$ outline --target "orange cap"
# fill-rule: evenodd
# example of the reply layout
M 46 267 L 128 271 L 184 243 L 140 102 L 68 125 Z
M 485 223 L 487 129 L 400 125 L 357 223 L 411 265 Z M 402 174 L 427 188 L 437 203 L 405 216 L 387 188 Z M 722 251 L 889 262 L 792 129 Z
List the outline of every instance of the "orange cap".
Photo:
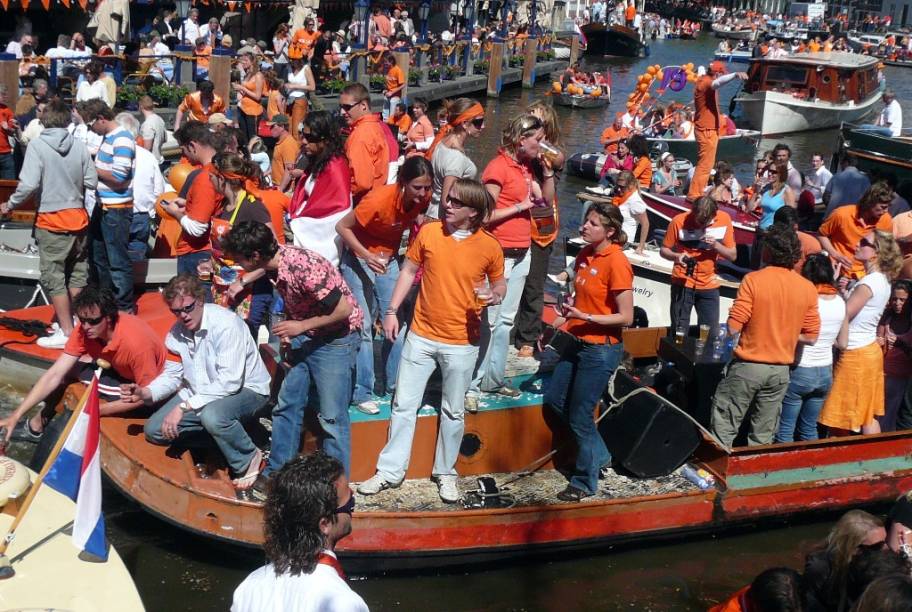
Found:
M 723 62 L 716 60 L 711 63 L 709 69 L 709 74 L 726 74 L 727 72 L 725 65 Z

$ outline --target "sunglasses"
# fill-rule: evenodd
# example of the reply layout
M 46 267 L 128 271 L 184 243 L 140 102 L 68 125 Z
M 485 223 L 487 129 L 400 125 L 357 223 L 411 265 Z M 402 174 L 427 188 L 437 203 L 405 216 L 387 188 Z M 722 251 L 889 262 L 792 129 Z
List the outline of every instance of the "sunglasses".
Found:
M 471 121 L 472 125 L 477 129 L 480 129 L 484 127 L 485 123 L 485 118 L 483 117 L 478 117 L 480 118 L 476 118 Z
M 447 195 L 447 202 L 454 208 L 461 208 L 465 206 L 464 202 L 460 199 L 451 195 Z
M 351 515 L 355 508 L 355 496 L 352 492 L 351 496 L 347 502 L 334 510 L 334 514 L 347 514 Z
M 876 248 L 876 247 L 875 243 L 870 241 L 865 238 L 864 238 L 860 241 L 859 246 L 861 247 L 865 247 Z
M 78 320 L 84 325 L 93 326 L 97 325 L 102 322 L 105 317 L 103 315 L 93 318 L 78 316 Z
M 363 102 L 364 101 L 359 101 L 359 102 L 348 104 L 340 103 L 340 109 L 341 109 L 346 112 L 350 111 L 353 107 L 357 106 Z
M 173 315 L 178 316 L 182 314 L 189 314 L 195 309 L 197 304 L 196 299 L 192 303 L 184 307 L 176 308 L 178 309 L 169 308 Z
M 306 133 L 302 131 L 300 134 L 301 138 L 306 141 L 312 143 L 318 143 L 323 141 L 324 139 L 311 133 Z

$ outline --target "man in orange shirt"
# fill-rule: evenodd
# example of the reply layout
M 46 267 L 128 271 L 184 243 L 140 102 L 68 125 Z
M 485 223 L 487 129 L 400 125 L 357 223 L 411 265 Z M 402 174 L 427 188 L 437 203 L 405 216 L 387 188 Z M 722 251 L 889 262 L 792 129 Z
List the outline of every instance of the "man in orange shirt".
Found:
M 392 115 L 387 119 L 387 123 L 392 126 L 396 126 L 397 130 L 397 137 L 400 142 L 404 141 L 409 130 L 412 124 L 412 120 L 407 111 L 407 106 L 402 103 L 398 103 L 395 108 Z
M 626 25 L 629 28 L 633 28 L 635 23 L 636 15 L 636 8 L 633 0 L 628 0 L 628 3 L 626 7 L 624 12 Z
M 708 74 L 698 78 L 694 90 L 694 106 L 695 110 L 694 129 L 698 150 L 698 159 L 688 193 L 687 199 L 692 202 L 703 195 L 709 179 L 710 172 L 714 165 L 719 136 L 724 127 L 717 92 L 723 85 L 735 79 L 747 80 L 747 74 L 743 72 L 728 74 L 722 61 L 712 61 Z
M 320 32 L 315 30 L 315 23 L 312 18 L 308 18 L 304 23 L 304 27 L 295 31 L 292 37 L 291 46 L 299 47 L 302 57 L 311 58 L 315 44 L 321 35 Z
M 854 260 L 854 254 L 862 238 L 875 229 L 892 233 L 892 218 L 888 211 L 893 199 L 893 190 L 885 181 L 877 181 L 867 190 L 857 205 L 848 205 L 837 208 L 824 222 L 819 229 L 819 240 L 822 247 L 841 268 L 841 275 L 857 280 L 865 275 L 863 263 Z
M 604 148 L 606 154 L 616 154 L 618 146 L 618 142 L 627 138 L 630 132 L 628 128 L 623 125 L 622 119 L 625 114 L 617 112 L 613 123 L 602 132 L 600 141 Z
M 215 114 L 225 112 L 226 106 L 222 98 L 214 93 L 214 85 L 211 81 L 205 80 L 197 83 L 197 91 L 186 95 L 179 106 L 175 115 L 174 132 L 179 129 L 185 117 L 190 120 L 205 123 Z
M 195 80 L 208 79 L 209 72 L 210 58 L 212 54 L 212 47 L 208 45 L 208 37 L 200 37 L 195 41 L 194 56 L 196 64 L 195 71 Z
M 386 69 L 386 80 L 384 94 L 385 98 L 382 116 L 384 120 L 388 119 L 401 101 L 401 94 L 406 84 L 406 80 L 402 70 L 396 61 L 392 53 L 386 52 L 383 56 L 383 64 Z
M 301 145 L 294 139 L 289 131 L 289 117 L 284 114 L 276 114 L 269 123 L 272 137 L 276 139 L 276 144 L 273 151 L 271 167 L 271 178 L 274 185 L 280 185 L 288 168 L 294 165 L 298 157 Z
M 744 419 L 749 416 L 748 445 L 772 444 L 778 424 L 782 401 L 789 384 L 789 369 L 795 358 L 795 351 L 799 343 L 811 344 L 816 341 L 820 328 L 816 287 L 792 269 L 800 254 L 800 245 L 796 234 L 791 228 L 774 224 L 764 237 L 762 257 L 766 267 L 746 275 L 743 279 L 728 317 L 728 329 L 731 334 L 742 333 L 725 376 L 717 388 L 712 402 L 712 431 L 726 447 L 732 446 Z
M 469 387 L 479 350 L 482 310 L 489 305 L 500 304 L 506 292 L 503 252 L 496 239 L 481 228 L 493 209 L 493 199 L 477 181 L 457 178 L 442 206 L 445 220 L 425 223 L 408 250 L 388 307 L 384 313 L 383 326 L 387 338 L 392 341 L 400 334 L 398 311 L 411 288 L 419 267 L 423 269 L 413 320 L 404 344 L 391 411 L 389 440 L 378 458 L 376 474 L 358 486 L 358 493 L 370 495 L 401 484 L 410 459 L 417 412 L 421 405 L 427 382 L 439 363 L 443 380 L 439 433 L 433 471 L 442 501 L 453 504 L 460 499 L 455 467 L 464 430 L 465 394 Z
M 718 211 L 717 203 L 711 197 L 703 196 L 695 202 L 691 211 L 677 214 L 669 224 L 660 253 L 663 258 L 673 261 L 670 312 L 671 332 L 677 331 L 679 323 L 688 327 L 692 308 L 696 307 L 699 325 L 717 326 L 719 320 L 719 283 L 716 277 L 716 262 L 720 256 L 730 261 L 735 261 L 737 254 L 731 218 L 725 211 Z
M 398 144 L 387 126 L 382 123 L 379 116 L 371 112 L 369 91 L 360 83 L 354 83 L 345 87 L 340 94 L 340 108 L 342 116 L 351 128 L 351 132 L 346 140 L 344 148 L 352 173 L 352 195 L 355 205 L 373 187 L 389 184 L 396 177 L 391 175 L 391 163 L 398 161 Z
M 801 250 L 801 256 L 794 266 L 795 271 L 800 274 L 805 262 L 810 255 L 818 253 L 822 251 L 821 245 L 818 239 L 813 235 L 803 232 L 799 230 L 799 222 L 797 210 L 789 206 L 783 206 L 774 213 L 774 224 L 777 224 L 792 228 L 796 233 L 798 237 Z
M 198 274 L 197 265 L 211 258 L 210 225 L 213 216 L 220 207 L 223 199 L 215 190 L 210 177 L 212 170 L 211 162 L 216 153 L 215 134 L 209 130 L 208 125 L 193 120 L 174 133 L 183 154 L 196 169 L 187 176 L 178 198 L 162 202 L 162 208 L 180 223 L 182 230 L 177 246 L 177 273 Z
M 12 180 L 16 179 L 14 158 L 10 137 L 15 136 L 19 126 L 12 111 L 7 105 L 8 97 L 7 87 L 4 85 L 0 85 L 0 179 Z

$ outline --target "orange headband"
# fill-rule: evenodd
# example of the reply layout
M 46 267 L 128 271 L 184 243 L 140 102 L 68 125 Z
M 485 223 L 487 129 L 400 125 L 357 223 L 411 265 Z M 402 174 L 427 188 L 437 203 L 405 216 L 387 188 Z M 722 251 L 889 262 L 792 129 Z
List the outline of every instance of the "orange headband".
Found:
M 248 179 L 248 176 L 237 173 L 225 171 L 217 171 L 217 174 L 222 178 L 227 179 L 225 180 L 244 181 Z
M 484 115 L 484 108 L 477 102 L 468 109 L 456 117 L 450 124 L 453 125 L 459 125 L 476 118 Z

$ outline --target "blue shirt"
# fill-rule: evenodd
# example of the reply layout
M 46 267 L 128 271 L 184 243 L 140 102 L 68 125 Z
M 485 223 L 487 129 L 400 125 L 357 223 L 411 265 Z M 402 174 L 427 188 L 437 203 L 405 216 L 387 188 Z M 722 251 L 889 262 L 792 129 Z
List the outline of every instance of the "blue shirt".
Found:
M 99 203 L 104 207 L 116 205 L 125 205 L 132 204 L 133 196 L 132 185 L 134 173 L 135 155 L 135 141 L 131 133 L 123 129 L 119 129 L 104 136 L 102 143 L 96 156 L 95 163 L 97 170 L 110 172 L 113 176 L 122 186 L 110 185 L 99 177 L 97 192 Z

